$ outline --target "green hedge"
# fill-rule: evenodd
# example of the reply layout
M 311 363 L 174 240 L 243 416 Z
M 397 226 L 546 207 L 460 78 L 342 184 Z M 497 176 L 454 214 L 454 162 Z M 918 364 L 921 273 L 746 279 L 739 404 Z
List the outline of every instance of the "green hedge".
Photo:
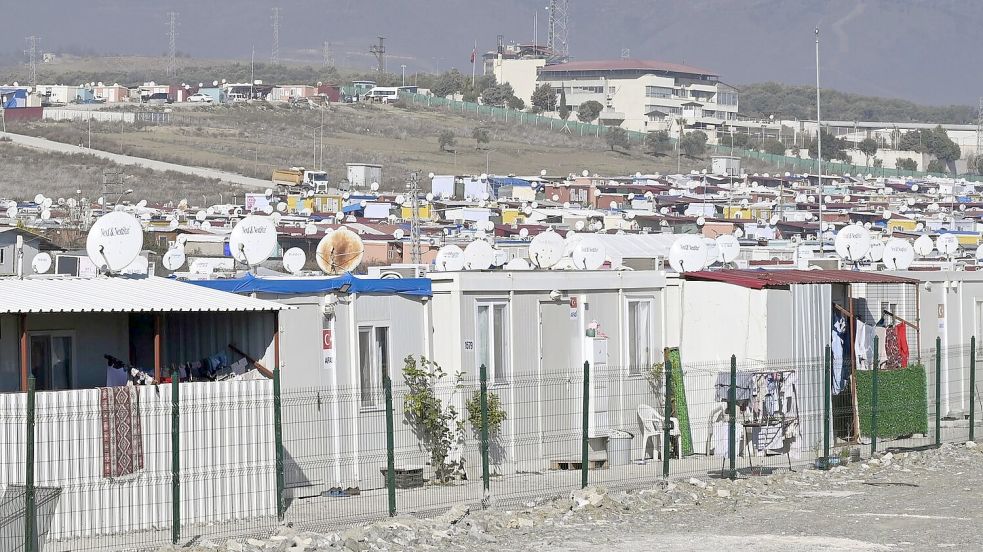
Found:
M 680 440 L 682 452 L 682 456 L 693 455 L 693 444 L 683 375 L 681 367 L 680 352 L 678 348 L 666 348 L 666 365 L 670 371 L 672 394 L 671 398 L 675 415 L 679 421 Z
M 926 370 L 923 365 L 912 365 L 907 368 L 899 370 L 878 370 L 878 396 L 877 437 L 888 438 L 917 433 L 928 434 L 928 411 Z M 873 371 L 858 371 L 856 375 L 857 385 L 857 401 L 859 412 L 861 435 L 871 436 L 871 396 Z

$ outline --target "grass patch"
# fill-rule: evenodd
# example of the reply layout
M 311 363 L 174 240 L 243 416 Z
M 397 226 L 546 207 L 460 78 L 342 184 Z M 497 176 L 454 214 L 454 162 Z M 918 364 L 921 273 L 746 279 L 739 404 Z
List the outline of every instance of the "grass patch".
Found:
M 928 433 L 928 408 L 926 371 L 923 365 L 915 364 L 900 370 L 879 370 L 878 376 L 877 437 L 890 438 L 917 433 L 924 434 Z M 873 371 L 857 371 L 857 402 L 859 411 L 861 435 L 871 436 L 871 411 Z

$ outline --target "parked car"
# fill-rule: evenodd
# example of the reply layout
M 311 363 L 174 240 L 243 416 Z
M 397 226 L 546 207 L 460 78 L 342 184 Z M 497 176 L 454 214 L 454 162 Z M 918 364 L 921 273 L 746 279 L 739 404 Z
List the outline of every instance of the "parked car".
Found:
M 159 92 L 151 95 L 146 98 L 145 102 L 149 104 L 158 104 L 173 103 L 173 99 L 165 92 Z
M 191 95 L 188 99 L 189 102 L 198 102 L 211 103 L 215 100 L 213 97 L 207 94 L 198 93 Z

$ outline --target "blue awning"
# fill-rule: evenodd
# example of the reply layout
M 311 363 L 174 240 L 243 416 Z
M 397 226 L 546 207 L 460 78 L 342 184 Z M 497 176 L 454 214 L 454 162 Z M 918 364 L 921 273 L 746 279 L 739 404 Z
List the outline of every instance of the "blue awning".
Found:
M 506 185 L 517 186 L 523 186 L 528 187 L 531 185 L 530 181 L 513 177 L 489 177 L 488 179 L 491 184 L 495 187 Z
M 363 209 L 359 203 L 352 203 L 354 204 L 347 205 L 342 208 L 342 213 L 350 213 L 362 211 Z
M 234 279 L 200 280 L 188 280 L 189 283 L 232 293 L 266 293 L 290 295 L 327 293 L 340 291 L 343 286 L 348 285 L 347 293 L 380 294 L 395 294 L 422 297 L 432 297 L 431 279 L 427 278 L 393 279 L 379 279 L 361 278 L 348 274 L 332 278 L 261 278 L 248 274 L 241 278 Z

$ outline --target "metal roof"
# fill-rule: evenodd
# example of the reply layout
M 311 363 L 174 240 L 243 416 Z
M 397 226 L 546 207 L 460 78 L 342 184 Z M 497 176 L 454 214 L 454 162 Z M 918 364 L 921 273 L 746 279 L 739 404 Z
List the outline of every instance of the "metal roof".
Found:
M 115 277 L 77 278 L 73 277 L 47 277 L 22 279 L 10 278 L 0 279 L 0 314 L 25 313 L 106 312 L 213 312 L 276 311 L 290 308 L 276 302 L 254 299 L 160 277 L 133 278 Z
M 615 60 L 576 61 L 542 67 L 540 71 L 544 73 L 569 72 L 580 71 L 586 72 L 597 71 L 656 71 L 682 73 L 711 76 L 717 76 L 715 72 L 687 65 L 654 60 L 622 59 Z
M 684 279 L 692 281 L 712 281 L 728 283 L 752 289 L 762 289 L 768 287 L 776 287 L 798 284 L 884 283 L 917 284 L 917 280 L 884 274 L 880 272 L 837 270 L 721 270 L 719 271 L 708 271 L 688 272 L 681 275 Z

